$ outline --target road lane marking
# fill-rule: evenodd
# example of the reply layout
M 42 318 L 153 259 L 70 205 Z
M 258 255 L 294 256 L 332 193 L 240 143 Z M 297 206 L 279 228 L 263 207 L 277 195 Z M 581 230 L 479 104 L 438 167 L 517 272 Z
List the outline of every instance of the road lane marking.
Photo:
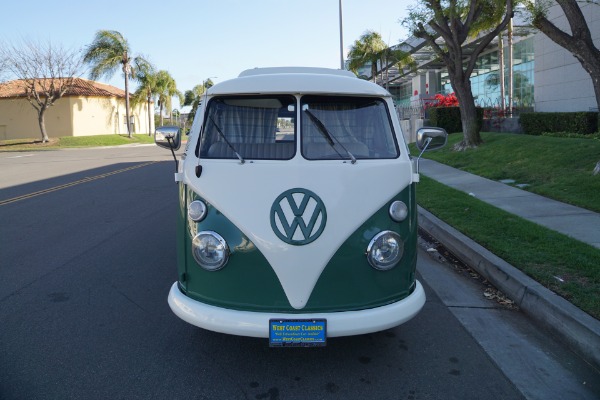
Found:
M 7 159 L 15 159 L 19 158 L 30 157 L 34 156 L 34 154 L 26 154 L 24 155 L 11 156 L 5 158 Z
M 0 206 L 24 200 L 42 195 L 64 189 L 72 187 L 80 184 L 89 182 L 104 178 L 121 173 L 144 167 L 150 165 L 157 163 L 159 161 L 152 161 L 133 166 L 94 176 L 85 178 L 77 181 L 72 182 L 31 193 L 8 199 L 0 201 Z

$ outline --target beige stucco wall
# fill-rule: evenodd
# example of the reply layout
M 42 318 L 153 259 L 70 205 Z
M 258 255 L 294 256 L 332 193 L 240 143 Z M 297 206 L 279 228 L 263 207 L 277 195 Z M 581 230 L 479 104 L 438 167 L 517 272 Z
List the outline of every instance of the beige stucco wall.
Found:
M 73 122 L 73 136 L 83 136 L 107 134 L 126 134 L 127 130 L 125 119 L 125 104 L 123 99 L 86 97 L 76 98 L 74 97 L 69 99 L 71 106 L 71 111 Z M 147 105 L 143 104 L 136 107 L 132 107 L 130 113 L 132 120 L 133 133 L 148 133 L 148 120 Z M 152 117 L 150 129 L 150 133 L 154 131 L 153 126 L 154 122 Z
M 125 122 L 125 105 L 123 99 L 104 97 L 66 97 L 59 100 L 45 112 L 46 129 L 49 137 L 53 138 L 69 136 L 82 136 L 112 134 L 127 134 L 127 129 Z M 0 99 L 0 140 L 32 138 L 41 138 L 36 111 L 26 99 Z M 155 131 L 153 117 L 150 123 L 150 130 L 148 130 L 148 120 L 147 105 L 143 104 L 131 109 L 134 125 L 134 133 L 146 133 Z
M 38 120 L 37 112 L 26 99 L 0 99 L 0 140 L 11 139 L 36 138 L 41 138 Z M 72 129 L 69 104 L 65 101 L 57 101 L 55 105 L 49 108 L 45 114 L 45 119 L 46 129 L 50 137 L 71 136 Z

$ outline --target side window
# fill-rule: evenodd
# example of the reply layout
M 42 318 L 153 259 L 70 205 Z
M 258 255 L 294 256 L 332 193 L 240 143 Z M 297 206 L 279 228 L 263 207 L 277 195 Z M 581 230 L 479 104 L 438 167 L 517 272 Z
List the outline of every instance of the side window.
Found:
M 259 159 L 282 160 L 291 159 L 295 153 L 296 122 L 295 107 L 296 99 L 292 96 L 229 96 L 210 99 L 204 121 L 204 129 L 199 145 L 201 158 L 216 159 L 235 159 L 240 157 L 244 159 Z
M 329 159 L 390 159 L 399 157 L 399 151 L 386 104 L 383 99 L 364 97 L 332 96 L 304 96 L 301 100 L 301 133 L 302 153 L 304 157 L 310 160 Z

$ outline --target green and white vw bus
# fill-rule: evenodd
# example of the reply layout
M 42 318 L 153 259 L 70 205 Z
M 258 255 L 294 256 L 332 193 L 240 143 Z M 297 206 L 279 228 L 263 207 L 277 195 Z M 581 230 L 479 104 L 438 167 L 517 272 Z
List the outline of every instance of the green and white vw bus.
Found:
M 351 72 L 316 68 L 268 68 L 243 71 L 238 78 L 219 83 L 207 90 L 196 115 L 175 177 L 179 185 L 177 256 L 178 281 L 173 284 L 167 301 L 176 315 L 195 326 L 218 332 L 269 339 L 272 346 L 323 345 L 329 337 L 363 334 L 392 328 L 414 317 L 425 304 L 424 290 L 415 277 L 417 234 L 415 187 L 419 174 L 406 146 L 390 94 L 380 86 L 357 78 Z M 419 146 L 434 148 L 446 143 L 444 130 L 429 128 L 419 131 Z M 161 146 L 177 150 L 181 138 L 178 128 L 158 128 L 155 141 Z

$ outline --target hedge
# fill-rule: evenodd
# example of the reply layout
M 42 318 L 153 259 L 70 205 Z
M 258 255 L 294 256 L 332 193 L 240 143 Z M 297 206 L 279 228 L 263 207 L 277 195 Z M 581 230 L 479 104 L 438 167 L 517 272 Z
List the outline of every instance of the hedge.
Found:
M 542 133 L 563 132 L 569 132 L 586 135 L 594 133 L 598 131 L 598 112 L 532 112 L 520 114 L 520 123 L 524 133 L 531 135 L 541 135 Z
M 432 126 L 441 127 L 445 129 L 449 133 L 462 132 L 463 130 L 459 107 L 433 107 L 428 110 L 429 116 L 429 121 Z M 477 112 L 478 128 L 480 131 L 483 123 L 483 108 L 477 107 L 476 110 Z

